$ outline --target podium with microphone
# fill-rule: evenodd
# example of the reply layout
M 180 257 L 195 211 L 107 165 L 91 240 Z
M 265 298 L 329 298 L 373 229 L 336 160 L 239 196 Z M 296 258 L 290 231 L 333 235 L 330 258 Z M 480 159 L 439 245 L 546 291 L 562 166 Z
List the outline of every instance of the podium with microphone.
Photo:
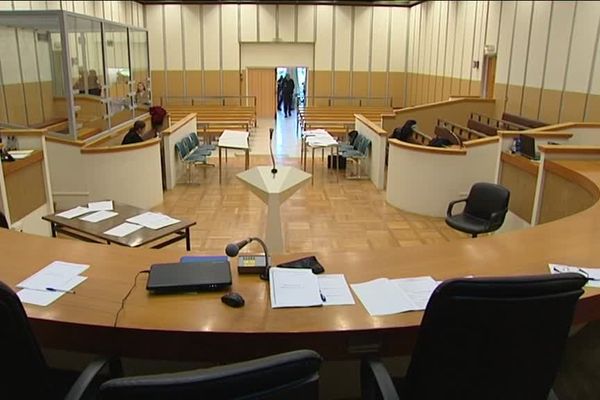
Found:
M 270 148 L 272 162 L 272 166 L 258 166 L 237 174 L 238 179 L 247 184 L 253 193 L 259 197 L 268 207 L 267 217 L 266 244 L 272 253 L 282 253 L 284 250 L 284 242 L 281 221 L 280 207 L 282 203 L 290 197 L 305 183 L 311 178 L 311 174 L 305 172 L 297 168 L 288 166 L 276 166 L 272 148 Z M 273 130 L 271 127 L 270 132 L 270 138 L 272 142 Z

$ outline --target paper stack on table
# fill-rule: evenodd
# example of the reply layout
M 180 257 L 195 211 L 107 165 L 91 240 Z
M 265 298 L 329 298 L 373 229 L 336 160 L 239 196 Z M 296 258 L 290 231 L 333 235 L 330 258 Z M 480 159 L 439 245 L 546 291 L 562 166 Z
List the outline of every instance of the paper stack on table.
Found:
M 582 275 L 588 279 L 586 286 L 600 288 L 600 268 L 594 268 L 582 267 L 567 265 L 559 264 L 555 264 L 549 263 L 549 269 L 552 274 L 568 273 L 570 272 L 574 273 L 578 273 Z
M 118 213 L 117 212 L 101 210 L 85 216 L 78 219 L 84 220 L 83 221 L 95 223 L 112 217 L 118 215 Z
M 89 265 L 71 263 L 60 261 L 54 261 L 33 275 L 16 285 L 21 289 L 17 294 L 21 301 L 25 303 L 43 306 L 47 306 L 59 298 L 66 293 L 74 293 L 72 289 L 88 278 L 79 275 L 89 267 Z
M 180 220 L 175 219 L 163 214 L 151 212 L 147 212 L 127 219 L 126 221 L 132 223 L 140 225 L 152 229 L 158 229 L 180 222 Z
M 108 230 L 104 232 L 104 234 L 118 237 L 123 237 L 128 235 L 144 227 L 143 226 L 129 223 L 125 222 Z
M 82 215 L 91 212 L 90 208 L 84 207 L 79 206 L 72 209 L 64 211 L 55 215 L 58 217 L 63 217 L 61 218 L 71 219 Z
M 113 210 L 113 204 L 112 200 L 107 200 L 109 201 L 104 201 L 92 202 L 88 203 L 88 207 L 90 211 L 99 211 L 104 210 L 109 211 Z
M 372 317 L 377 316 L 386 315 L 410 311 L 424 310 L 431 295 L 439 283 L 429 276 L 397 279 L 392 280 L 385 278 L 381 278 L 366 282 L 357 284 L 350 285 Z

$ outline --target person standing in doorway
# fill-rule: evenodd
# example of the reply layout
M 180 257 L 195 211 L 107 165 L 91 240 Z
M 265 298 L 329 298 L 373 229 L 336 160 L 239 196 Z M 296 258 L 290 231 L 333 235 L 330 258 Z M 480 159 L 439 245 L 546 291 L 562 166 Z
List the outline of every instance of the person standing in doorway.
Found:
M 283 86 L 285 79 L 284 75 L 281 75 L 277 81 L 277 110 L 281 112 L 281 108 L 283 101 Z
M 288 72 L 285 78 L 283 85 L 283 93 L 284 111 L 285 117 L 291 116 L 292 104 L 294 92 L 295 85 Z

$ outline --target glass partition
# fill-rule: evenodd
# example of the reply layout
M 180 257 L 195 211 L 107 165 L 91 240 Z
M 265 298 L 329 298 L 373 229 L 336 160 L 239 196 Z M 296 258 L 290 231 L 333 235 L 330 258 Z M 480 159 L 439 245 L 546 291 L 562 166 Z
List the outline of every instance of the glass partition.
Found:
M 149 72 L 147 31 L 79 14 L 55 10 L 36 11 L 0 11 L 0 123 L 10 126 L 44 128 L 62 137 L 75 140 L 88 138 L 145 113 L 151 103 L 151 92 Z
M 132 78 L 131 76 L 132 98 L 134 113 L 137 115 L 147 112 L 149 107 L 152 103 L 150 88 L 148 53 L 147 31 L 130 29 L 129 33 L 129 37 Z

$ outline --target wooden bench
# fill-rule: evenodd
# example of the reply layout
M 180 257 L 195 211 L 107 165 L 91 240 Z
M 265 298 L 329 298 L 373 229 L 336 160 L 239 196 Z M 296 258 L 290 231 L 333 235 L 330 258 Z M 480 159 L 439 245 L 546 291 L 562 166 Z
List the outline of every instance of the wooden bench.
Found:
M 445 127 L 458 136 L 464 141 L 487 137 L 487 135 L 483 133 L 473 129 L 442 119 L 437 119 L 437 126 Z
M 469 119 L 467 123 L 467 127 L 470 129 L 480 132 L 488 136 L 496 136 L 497 134 L 498 128 L 485 124 L 479 121 L 473 119 Z
M 503 120 L 499 120 L 482 114 L 474 113 L 470 113 L 470 119 L 474 120 L 483 124 L 502 130 L 523 130 L 530 129 L 526 126 L 522 125 L 509 121 Z
M 544 122 L 536 120 L 531 119 L 517 115 L 504 112 L 502 115 L 502 120 L 514 123 L 523 126 L 531 128 L 537 128 L 547 126 L 548 124 Z

